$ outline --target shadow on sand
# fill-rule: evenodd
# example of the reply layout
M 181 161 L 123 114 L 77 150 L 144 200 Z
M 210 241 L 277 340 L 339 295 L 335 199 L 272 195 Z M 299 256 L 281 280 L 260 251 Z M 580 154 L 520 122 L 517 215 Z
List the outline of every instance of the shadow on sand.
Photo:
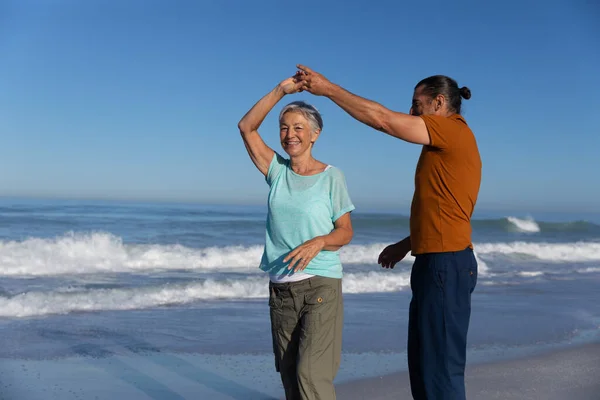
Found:
M 143 359 L 149 362 L 159 366 L 171 372 L 203 386 L 228 398 L 236 400 L 276 400 L 277 398 L 258 391 L 199 367 L 173 354 L 164 353 L 158 348 L 137 338 L 113 331 L 99 329 L 94 332 L 107 341 L 111 340 L 116 344 L 129 350 L 132 354 L 141 355 L 152 355 Z M 72 352 L 83 357 L 93 359 L 92 365 L 99 367 L 116 378 L 121 380 L 144 392 L 147 396 L 155 400 L 186 400 L 186 399 L 158 380 L 122 361 L 116 356 L 121 355 L 125 356 L 129 354 L 118 354 L 98 344 L 86 343 L 70 347 Z M 65 332 L 59 331 L 46 331 L 43 336 L 57 340 L 66 338 Z

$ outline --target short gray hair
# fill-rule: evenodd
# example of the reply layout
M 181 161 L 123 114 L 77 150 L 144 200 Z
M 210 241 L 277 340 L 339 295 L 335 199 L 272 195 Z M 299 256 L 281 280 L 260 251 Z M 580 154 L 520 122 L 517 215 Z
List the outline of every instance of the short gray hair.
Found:
M 280 123 L 282 119 L 287 112 L 297 112 L 302 114 L 308 121 L 311 127 L 314 131 L 318 130 L 322 130 L 323 126 L 323 121 L 321 116 L 318 110 L 313 106 L 303 101 L 295 101 L 285 106 L 280 113 L 279 118 Z

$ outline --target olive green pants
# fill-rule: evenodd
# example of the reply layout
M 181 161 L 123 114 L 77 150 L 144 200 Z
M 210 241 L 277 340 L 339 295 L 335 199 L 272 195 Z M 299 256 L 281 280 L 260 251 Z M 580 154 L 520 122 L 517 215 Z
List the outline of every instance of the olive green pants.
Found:
M 316 276 L 299 282 L 279 283 L 269 283 L 270 295 L 269 303 L 276 370 L 280 373 L 287 400 L 336 400 L 333 382 L 340 365 L 342 341 L 343 304 L 341 280 Z

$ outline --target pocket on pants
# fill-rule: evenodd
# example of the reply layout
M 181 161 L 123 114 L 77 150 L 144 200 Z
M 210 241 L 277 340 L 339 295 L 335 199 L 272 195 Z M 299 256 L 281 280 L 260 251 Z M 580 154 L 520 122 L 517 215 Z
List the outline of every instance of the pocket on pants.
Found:
M 476 259 L 474 255 L 473 256 L 471 266 L 469 269 L 469 273 L 471 281 L 471 293 L 473 292 L 477 284 L 478 276 L 478 264 Z
M 282 328 L 283 322 L 283 299 L 277 295 L 276 291 L 271 288 L 270 287 L 269 303 L 271 326 L 273 333 Z
M 337 305 L 337 290 L 329 287 L 321 287 L 323 288 L 318 288 L 313 292 L 305 295 L 305 301 L 306 311 L 303 317 L 303 330 L 307 333 L 315 333 L 319 331 L 326 320 L 336 317 L 335 312 Z
M 428 254 L 427 263 L 428 272 L 439 290 L 445 291 L 446 282 L 447 278 L 447 265 L 449 261 L 449 255 L 445 253 L 438 253 L 429 255 Z
M 269 303 L 271 327 L 272 343 L 274 358 L 275 370 L 280 373 L 280 362 L 281 354 L 278 341 L 278 332 L 282 329 L 283 319 L 283 299 L 277 296 L 275 290 L 270 286 L 269 295 Z

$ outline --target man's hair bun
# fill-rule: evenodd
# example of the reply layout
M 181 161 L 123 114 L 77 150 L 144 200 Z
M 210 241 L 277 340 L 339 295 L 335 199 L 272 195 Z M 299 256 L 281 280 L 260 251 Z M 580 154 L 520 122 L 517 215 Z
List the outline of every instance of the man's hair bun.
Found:
M 467 100 L 471 98 L 471 92 L 469 88 L 465 86 L 461 88 L 459 88 L 461 97 Z

